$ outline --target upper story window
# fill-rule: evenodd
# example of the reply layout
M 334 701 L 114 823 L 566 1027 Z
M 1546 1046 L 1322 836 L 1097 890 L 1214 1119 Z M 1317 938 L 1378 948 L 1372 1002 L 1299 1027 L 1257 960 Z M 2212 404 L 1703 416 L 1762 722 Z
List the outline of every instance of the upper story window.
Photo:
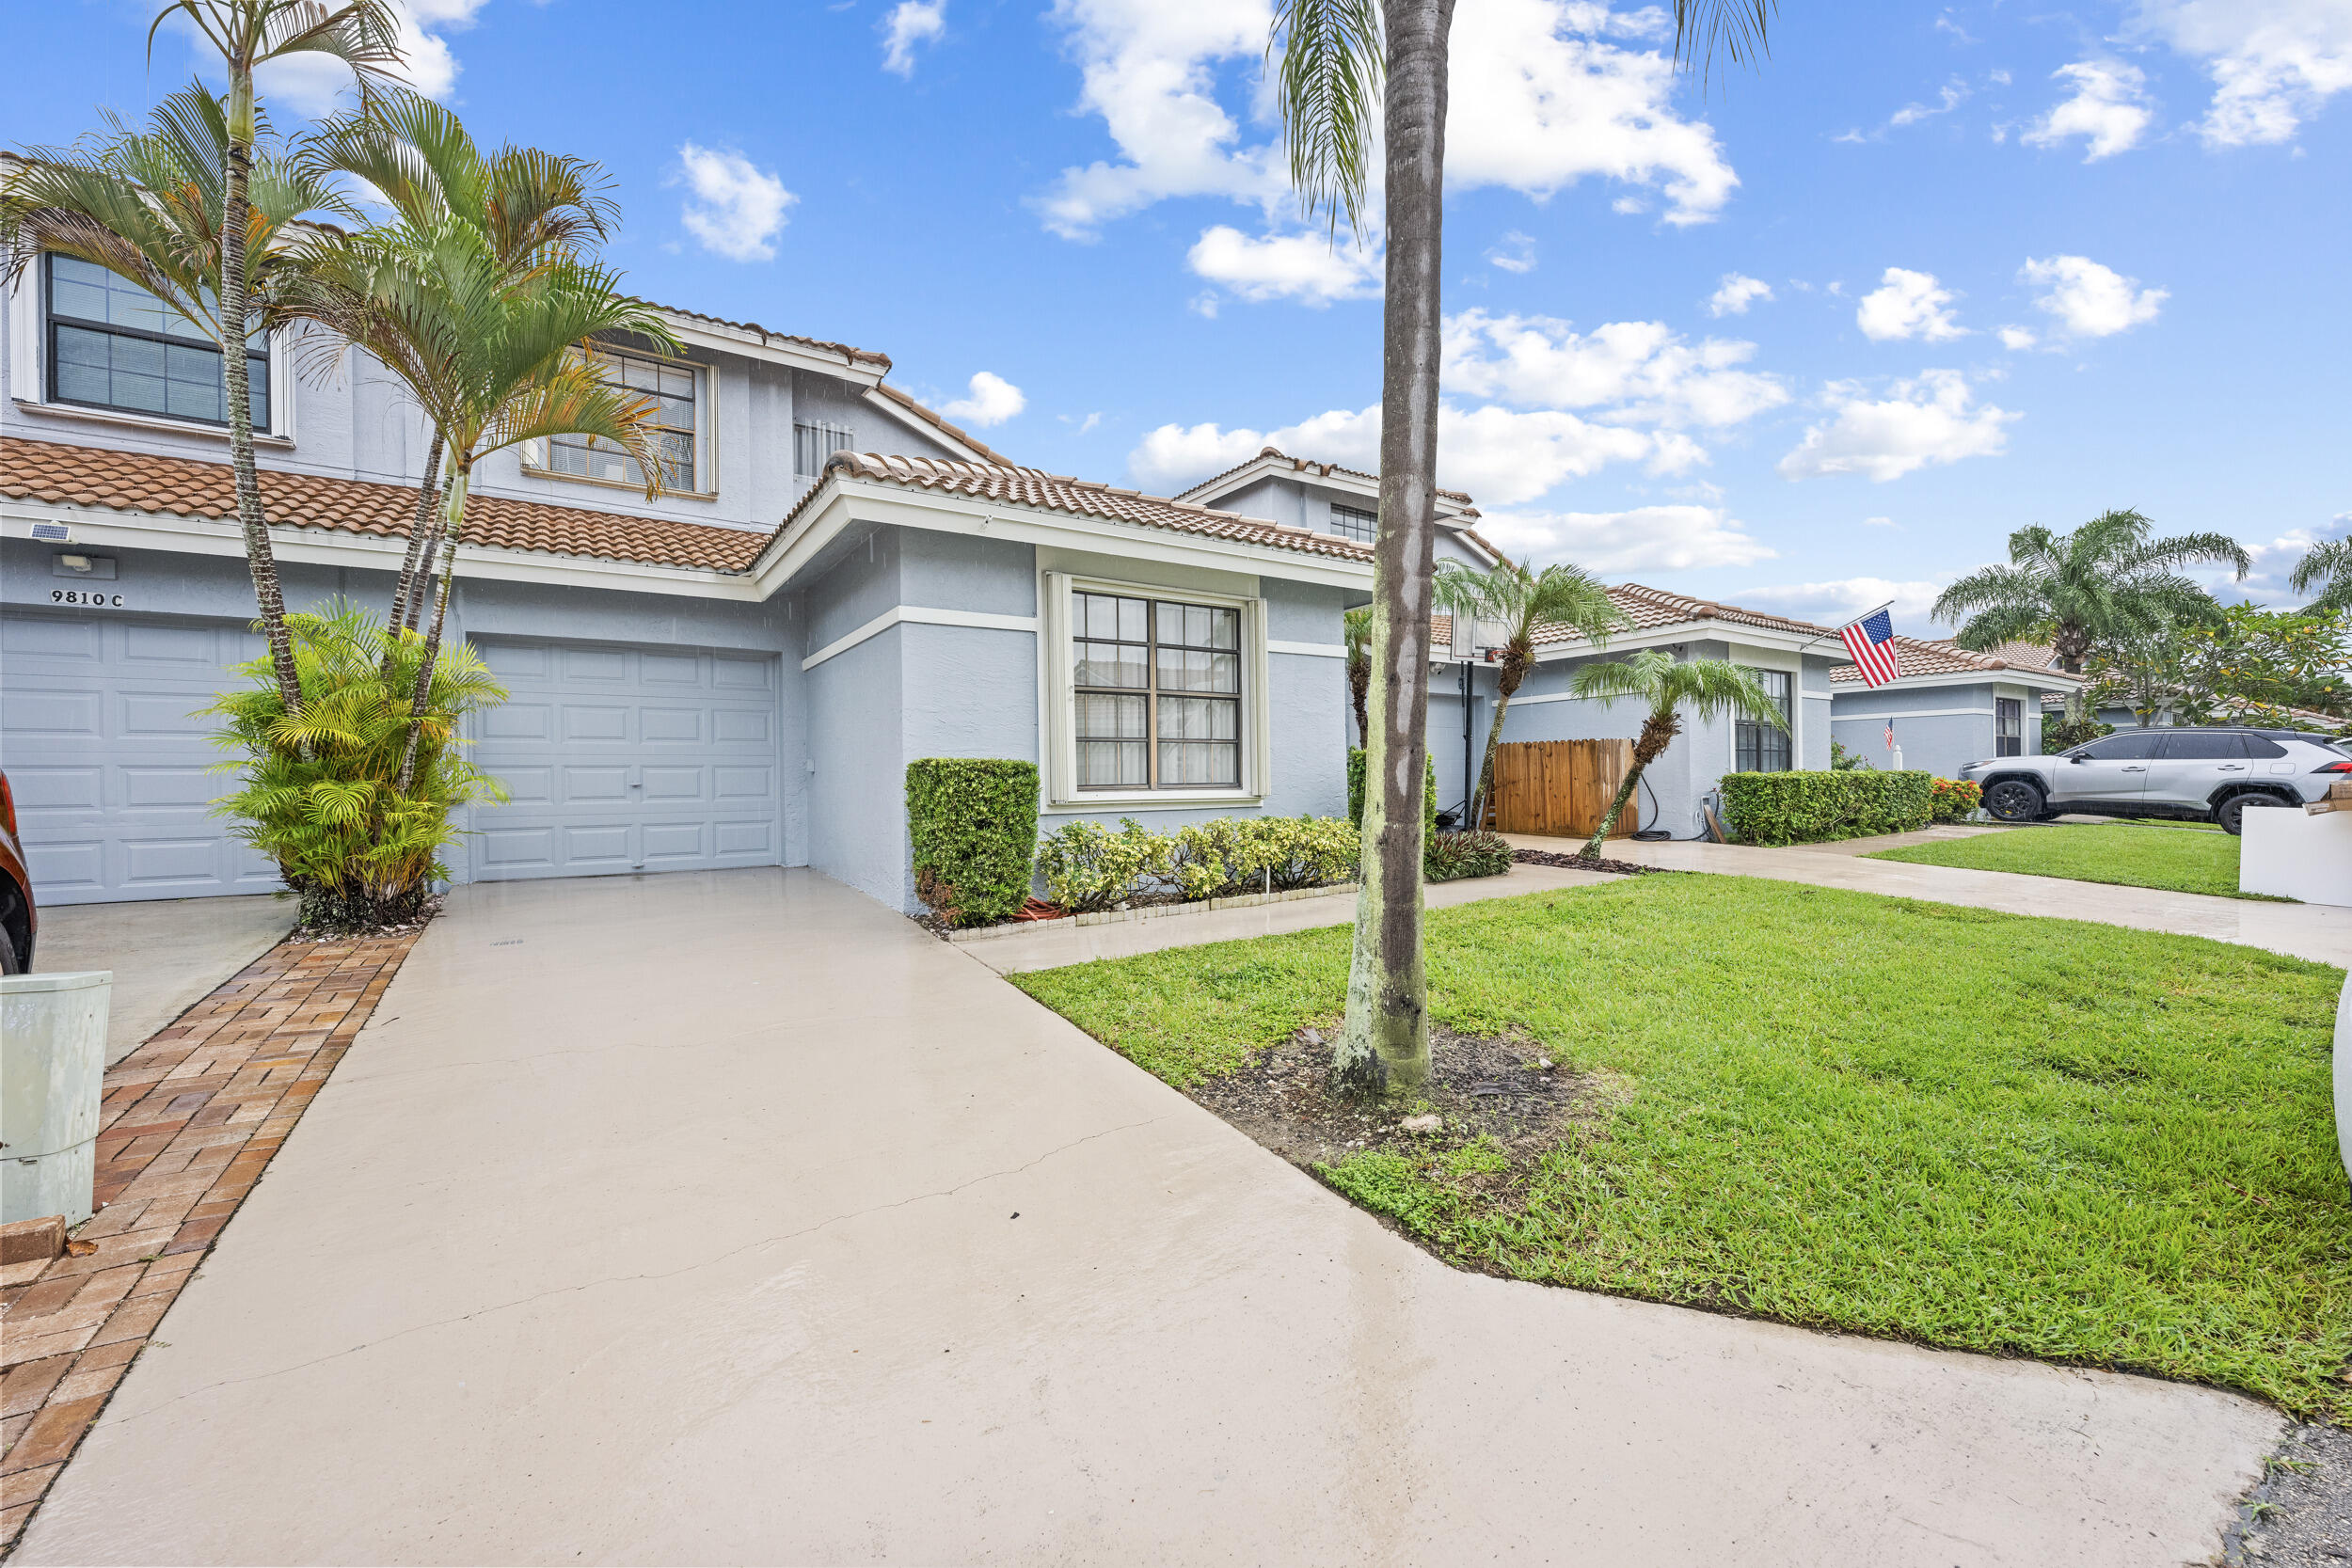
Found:
M 2023 700 L 1995 698 L 1994 749 L 1996 756 L 2013 756 L 2022 754 L 2023 734 Z
M 706 403 L 700 366 L 598 345 L 587 356 L 607 384 L 652 402 L 652 443 L 658 454 L 663 489 L 692 494 L 709 488 L 701 480 L 703 421 Z M 556 474 L 643 488 L 644 479 L 641 465 L 622 449 L 602 438 L 580 435 L 552 436 L 547 448 L 547 468 Z
M 1376 513 L 1333 504 L 1330 509 L 1330 531 L 1339 536 L 1368 545 L 1375 543 L 1377 530 Z
M 52 253 L 43 258 L 49 401 L 226 426 L 228 418 L 222 354 L 211 335 L 151 293 L 88 261 Z M 248 341 L 247 369 L 252 427 L 264 434 L 271 428 L 269 348 L 266 334 L 256 331 Z
M 1170 789 L 1241 784 L 1241 613 L 1236 608 L 1080 591 L 1072 594 L 1077 788 L 1081 790 Z
M 1736 771 L 1783 771 L 1791 769 L 1791 739 L 1793 676 L 1788 672 L 1755 668 L 1751 673 L 1782 714 L 1782 727 L 1742 719 L 1736 723 Z
M 850 427 L 820 423 L 795 423 L 795 477 L 813 481 L 822 476 L 825 461 L 835 451 L 856 450 L 856 436 Z

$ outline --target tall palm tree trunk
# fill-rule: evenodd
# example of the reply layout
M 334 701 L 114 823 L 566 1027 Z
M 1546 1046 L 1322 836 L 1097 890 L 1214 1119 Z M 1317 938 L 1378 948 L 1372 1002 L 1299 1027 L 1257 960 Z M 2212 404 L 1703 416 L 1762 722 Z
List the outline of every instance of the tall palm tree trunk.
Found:
M 231 134 L 228 150 L 221 243 L 222 280 L 220 307 L 224 378 L 237 510 L 260 615 L 284 707 L 291 716 L 301 710 L 301 692 L 285 616 L 283 596 L 259 488 L 253 441 L 246 335 L 249 297 L 247 252 L 253 87 L 248 74 L 232 85 Z
M 1528 665 L 1532 662 L 1532 651 L 1515 641 L 1506 652 L 1499 672 L 1497 703 L 1490 723 L 1476 791 L 1473 797 L 1468 825 L 1474 829 L 1483 829 L 1492 805 L 1495 774 L 1505 718 L 1512 699 L 1524 681 Z
M 1597 859 L 1618 818 L 1632 797 L 1644 770 L 1665 751 L 1681 727 L 1677 716 L 1671 710 L 1663 713 L 1653 711 L 1646 719 L 1634 747 L 1630 766 L 1595 833 L 1581 852 L 1582 858 Z
M 443 632 L 470 476 L 469 465 L 461 462 L 448 479 L 440 532 L 446 543 L 435 601 L 435 607 L 411 692 L 410 725 L 395 786 L 404 795 L 411 786 L 421 731 L 418 723 L 427 712 L 428 696 Z
M 1388 230 L 1379 529 L 1376 543 L 1369 714 L 1372 729 L 1362 835 L 1362 873 L 1344 1022 L 1335 1065 L 1343 1083 L 1391 1098 L 1410 1094 L 1429 1077 L 1424 958 L 1422 939 L 1427 683 L 1434 569 L 1443 161 L 1451 0 L 1391 0 L 1386 8 L 1385 182 Z
M 431 559 L 431 546 L 439 497 L 438 471 L 443 451 L 443 439 L 437 428 L 432 437 L 419 490 L 417 515 L 394 591 L 387 627 L 396 630 L 412 621 L 411 601 L 421 591 L 423 563 Z M 386 666 L 388 673 L 390 667 L 389 652 Z

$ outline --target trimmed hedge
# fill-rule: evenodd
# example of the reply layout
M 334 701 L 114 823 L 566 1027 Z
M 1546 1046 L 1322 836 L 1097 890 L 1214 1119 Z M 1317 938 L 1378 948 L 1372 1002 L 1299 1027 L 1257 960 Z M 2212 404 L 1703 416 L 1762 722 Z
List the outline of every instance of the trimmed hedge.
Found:
M 1367 751 L 1362 748 L 1350 748 L 1347 756 L 1347 777 L 1350 822 L 1360 828 L 1364 799 L 1367 760 Z M 1437 790 L 1434 758 L 1425 754 L 1427 772 L 1425 785 L 1424 839 L 1436 835 Z
M 1161 833 L 1123 817 L 1116 831 L 1089 818 L 1071 821 L 1045 836 L 1039 846 L 1036 863 L 1053 903 L 1079 913 L 1105 910 L 1143 896 L 1171 895 L 1187 901 L 1266 891 L 1285 891 L 1348 881 L 1357 870 L 1359 831 L 1340 819 L 1304 816 L 1218 818 Z
M 1877 771 L 1826 771 L 1742 772 L 1724 776 L 1721 782 L 1728 831 L 1740 841 L 1760 847 L 1809 843 L 1917 830 L 1931 821 L 1931 774 L 1924 770 Z
M 1957 822 L 1967 816 L 1979 807 L 1981 800 L 1981 786 L 1972 781 L 1934 778 L 1931 785 L 1931 809 L 1933 821 L 1940 824 Z
M 1020 909 L 1029 895 L 1040 798 L 1039 771 L 1033 763 L 1004 759 L 925 758 L 906 765 L 906 804 L 917 897 L 952 926 L 985 924 L 1005 919 Z
M 1434 833 L 1426 842 L 1424 851 L 1424 882 L 1439 882 L 1470 878 L 1503 875 L 1510 871 L 1514 863 L 1514 847 L 1499 833 L 1483 830 Z

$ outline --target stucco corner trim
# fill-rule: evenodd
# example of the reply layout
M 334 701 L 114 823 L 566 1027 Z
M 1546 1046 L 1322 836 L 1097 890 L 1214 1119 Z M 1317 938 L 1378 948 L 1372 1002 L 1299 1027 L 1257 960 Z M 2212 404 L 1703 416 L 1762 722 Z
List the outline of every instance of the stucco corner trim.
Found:
M 1269 639 L 1266 643 L 1266 650 L 1272 654 L 1344 658 L 1347 651 L 1343 645 L 1276 640 Z
M 1037 617 L 903 606 L 895 606 L 844 636 L 830 642 L 802 660 L 801 668 L 806 672 L 901 624 L 928 625 L 1034 633 L 1039 629 Z

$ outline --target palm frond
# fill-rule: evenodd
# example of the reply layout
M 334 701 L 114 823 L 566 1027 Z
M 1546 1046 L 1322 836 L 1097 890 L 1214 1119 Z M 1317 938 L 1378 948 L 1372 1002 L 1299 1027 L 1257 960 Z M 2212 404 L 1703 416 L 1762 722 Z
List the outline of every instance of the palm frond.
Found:
M 1355 234 L 1362 238 L 1379 113 L 1384 57 L 1380 9 L 1377 0 L 1280 0 L 1269 31 L 1266 57 L 1276 63 L 1275 87 L 1291 181 L 1309 220 L 1323 216 L 1334 239 L 1343 214 Z

